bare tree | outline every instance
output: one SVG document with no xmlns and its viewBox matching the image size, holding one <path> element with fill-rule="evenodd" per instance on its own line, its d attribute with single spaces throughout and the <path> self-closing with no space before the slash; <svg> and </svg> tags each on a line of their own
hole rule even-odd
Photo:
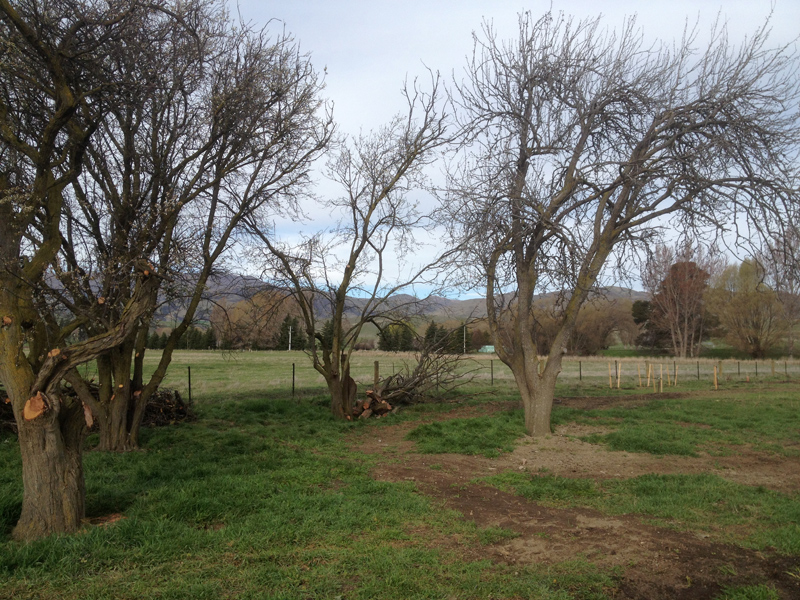
<svg viewBox="0 0 800 600">
<path fill-rule="evenodd" d="M 645 288 L 652 295 L 651 325 L 668 333 L 672 343 L 674 355 L 682 358 L 697 356 L 705 331 L 705 295 L 710 277 L 718 274 L 724 265 L 720 256 L 712 249 L 705 251 L 699 246 L 685 244 L 676 250 L 663 244 L 658 244 L 650 255 L 641 277 Z"/>
<path fill-rule="evenodd" d="M 146 340 L 151 319 L 159 300 L 175 300 L 168 285 L 162 285 L 150 295 L 148 308 L 125 343 L 98 357 L 99 398 L 93 397 L 77 370 L 67 376 L 100 425 L 100 450 L 123 451 L 138 448 L 138 434 L 147 401 L 163 379 L 179 339 L 191 324 L 211 273 L 243 217 L 255 211 L 290 212 L 305 185 L 312 162 L 326 146 L 333 126 L 320 101 L 321 84 L 307 57 L 299 52 L 295 41 L 284 32 L 274 37 L 228 19 L 224 5 L 214 0 L 195 0 L 177 4 L 169 13 L 142 21 L 140 44 L 129 44 L 114 65 L 118 80 L 131 83 L 118 95 L 88 148 L 86 174 L 73 182 L 64 225 L 64 241 L 56 272 L 63 287 L 54 291 L 73 314 L 83 317 L 82 327 L 90 336 L 106 329 L 129 300 L 133 290 L 133 266 L 139 259 L 151 260 L 162 281 L 179 282 L 185 305 L 180 323 L 174 327 L 154 373 L 145 381 L 143 370 Z"/>
<path fill-rule="evenodd" d="M 800 321 L 800 233 L 795 229 L 790 229 L 782 235 L 776 237 L 766 244 L 766 248 L 757 254 L 757 260 L 763 267 L 767 284 L 777 293 L 778 299 L 783 309 L 783 315 L 786 322 L 787 342 L 786 350 L 790 355 L 794 355 L 796 329 Z"/>
<path fill-rule="evenodd" d="M 423 283 L 428 268 L 404 264 L 404 257 L 413 243 L 412 230 L 426 225 L 427 217 L 409 195 L 425 183 L 424 167 L 435 158 L 435 151 L 446 143 L 444 114 L 439 110 L 439 79 L 434 77 L 432 90 L 405 89 L 409 112 L 395 118 L 379 131 L 344 143 L 328 165 L 328 176 L 343 189 L 343 196 L 322 202 L 320 209 L 341 218 L 332 230 L 315 234 L 294 247 L 271 240 L 267 224 L 249 219 L 251 231 L 264 246 L 258 253 L 266 262 L 266 274 L 274 275 L 276 287 L 292 291 L 299 306 L 310 346 L 308 350 L 315 369 L 324 377 L 331 396 L 331 411 L 339 418 L 351 418 L 357 386 L 350 375 L 350 357 L 365 324 L 402 320 L 417 302 L 414 297 L 398 297 L 400 291 L 413 292 L 414 284 Z"/>
<path fill-rule="evenodd" d="M 62 395 L 60 383 L 67 371 L 122 343 L 146 309 L 146 300 L 158 282 L 140 260 L 132 264 L 131 295 L 128 302 L 104 331 L 74 344 L 68 339 L 81 323 L 76 319 L 63 320 L 42 292 L 52 281 L 52 267 L 62 243 L 61 228 L 65 204 L 64 190 L 80 172 L 87 146 L 106 111 L 116 83 L 106 69 L 108 59 L 121 53 L 125 40 L 136 39 L 138 18 L 144 9 L 136 2 L 73 2 L 56 0 L 43 5 L 32 0 L 13 4 L 0 0 L 0 181 L 0 378 L 13 406 L 22 458 L 23 499 L 22 513 L 13 534 L 16 539 L 31 539 L 57 532 L 77 530 L 84 513 L 84 484 L 82 464 L 85 412 L 81 402 Z"/>
<path fill-rule="evenodd" d="M 488 319 L 499 357 L 511 368 L 523 399 L 527 433 L 537 436 L 549 433 L 553 395 L 561 360 L 581 308 L 612 257 L 624 268 L 637 244 L 650 241 L 672 219 L 672 227 L 722 229 L 753 220 L 767 233 L 782 225 L 799 192 L 787 177 L 798 154 L 798 85 L 796 56 L 786 49 L 768 49 L 766 24 L 738 48 L 729 44 L 724 26 L 713 28 L 708 46 L 698 52 L 695 31 L 673 45 L 646 45 L 631 18 L 619 33 L 602 29 L 598 18 L 580 22 L 551 11 L 536 21 L 528 12 L 519 16 L 519 37 L 502 42 L 489 23 L 475 39 L 475 48 L 463 82 L 455 85 L 455 103 L 464 134 L 461 157 L 450 170 L 446 217 L 469 265 L 485 284 Z M 552 290 L 560 293 L 557 335 L 541 367 L 536 350 L 532 305 L 534 294 Z"/>
<path fill-rule="evenodd" d="M 23 467 L 23 509 L 13 536 L 23 540 L 78 529 L 84 514 L 83 444 L 87 425 L 100 418 L 104 447 L 116 450 L 134 448 L 145 400 L 162 381 L 174 347 L 191 322 L 210 272 L 245 213 L 288 201 L 305 180 L 311 163 L 331 135 L 327 114 L 317 118 L 319 84 L 307 59 L 287 35 L 271 42 L 264 33 L 230 25 L 215 2 L 78 2 L 71 0 L 11 3 L 0 1 L 0 315 L 0 378 L 9 395 L 18 427 Z M 194 282 L 184 320 L 173 332 L 152 378 L 144 383 L 141 366 L 147 331 L 162 283 L 190 263 Z M 100 400 L 94 398 L 75 366 L 96 359 L 101 373 Z M 63 393 L 63 379 L 71 383 L 78 396 Z"/>
</svg>

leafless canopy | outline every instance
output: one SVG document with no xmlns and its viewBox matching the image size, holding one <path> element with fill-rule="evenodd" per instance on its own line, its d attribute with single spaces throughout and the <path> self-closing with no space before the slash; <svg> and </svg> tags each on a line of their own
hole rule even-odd
<svg viewBox="0 0 800 600">
<path fill-rule="evenodd" d="M 95 414 L 102 423 L 114 426 L 118 441 L 104 447 L 124 451 L 135 445 L 135 424 L 148 394 L 160 383 L 178 338 L 191 322 L 210 272 L 245 214 L 280 202 L 291 205 L 317 153 L 326 146 L 331 132 L 330 117 L 319 98 L 322 83 L 292 38 L 283 32 L 273 36 L 229 20 L 223 0 L 22 0 L 13 3 L 0 0 L 0 377 L 13 405 L 22 452 L 24 491 L 23 511 L 15 535 L 24 539 L 77 529 L 84 514 L 81 454 L 85 425 Z M 176 328 L 149 383 L 143 386 L 141 363 L 147 331 L 163 279 L 189 264 L 194 271 L 193 286 L 184 321 Z M 100 399 L 94 398 L 73 367 L 96 358 L 101 375 Z M 68 379 L 81 398 L 62 394 L 62 379 Z"/>
<path fill-rule="evenodd" d="M 337 220 L 331 228 L 307 236 L 299 244 L 291 245 L 272 238 L 269 223 L 249 218 L 250 231 L 262 245 L 254 251 L 265 263 L 265 274 L 274 278 L 274 286 L 293 292 L 301 312 L 309 340 L 320 340 L 310 350 L 315 368 L 325 377 L 332 395 L 332 411 L 341 418 L 349 416 L 351 403 L 347 396 L 356 390 L 348 387 L 350 356 L 366 323 L 405 315 L 417 298 L 399 293 L 413 293 L 414 286 L 432 278 L 428 271 L 431 265 L 418 265 L 404 259 L 414 243 L 413 230 L 430 225 L 430 218 L 411 197 L 412 192 L 424 186 L 426 179 L 424 169 L 436 156 L 436 150 L 446 143 L 446 115 L 442 113 L 438 76 L 433 76 L 431 90 L 423 91 L 415 84 L 404 89 L 409 109 L 375 132 L 342 142 L 328 163 L 328 176 L 343 192 L 342 196 L 318 202 L 319 210 Z M 330 331 L 322 332 L 326 320 Z"/>
<path fill-rule="evenodd" d="M 798 190 L 791 176 L 798 159 L 798 61 L 793 50 L 767 46 L 768 24 L 737 47 L 729 43 L 725 27 L 714 27 L 704 47 L 695 29 L 673 44 L 647 44 L 630 18 L 619 32 L 603 29 L 599 19 L 579 21 L 551 12 L 536 20 L 528 13 L 520 15 L 517 39 L 501 41 L 489 23 L 475 39 L 475 47 L 463 81 L 456 84 L 455 99 L 464 136 L 461 158 L 450 171 L 447 217 L 455 238 L 463 243 L 466 261 L 477 269 L 487 290 L 487 307 L 493 332 L 502 331 L 510 307 L 518 314 L 511 334 L 494 340 L 501 358 L 510 363 L 537 362 L 529 339 L 531 298 L 536 291 L 563 290 L 562 329 L 553 347 L 544 378 L 554 382 L 560 366 L 559 356 L 581 306 L 612 255 L 621 256 L 636 243 L 647 242 L 665 225 L 733 230 L 747 222 L 758 223 L 761 231 L 779 230 L 796 211 Z"/>
</svg>

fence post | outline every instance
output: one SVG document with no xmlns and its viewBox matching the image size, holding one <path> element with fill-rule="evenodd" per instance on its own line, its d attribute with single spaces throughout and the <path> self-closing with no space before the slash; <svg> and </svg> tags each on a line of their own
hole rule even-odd
<svg viewBox="0 0 800 600">
<path fill-rule="evenodd" d="M 295 368 L 295 364 L 293 361 L 292 366 L 292 395 L 293 399 L 295 395 L 295 372 L 296 374 Z"/>
<path fill-rule="evenodd" d="M 700 365 L 698 360 L 697 362 L 697 379 L 699 382 L 700 378 Z"/>
<path fill-rule="evenodd" d="M 490 359 L 490 364 L 491 382 L 491 386 L 493 386 L 494 379 L 493 368 L 493 359 Z"/>
<path fill-rule="evenodd" d="M 772 359 L 771 364 L 771 373 L 774 378 L 775 375 L 775 361 L 776 360 Z"/>
<path fill-rule="evenodd" d="M 189 404 L 192 404 L 192 398 L 191 377 L 191 367 L 187 365 L 188 377 L 188 394 Z"/>
<path fill-rule="evenodd" d="M 373 379 L 374 383 L 374 388 L 377 388 L 379 381 L 379 376 L 380 378 L 379 371 L 380 371 L 379 366 L 379 361 L 375 360 L 377 361 L 374 361 L 374 375 Z"/>
<path fill-rule="evenodd" d="M 579 361 L 579 381 L 582 381 L 582 361 Z"/>
</svg>

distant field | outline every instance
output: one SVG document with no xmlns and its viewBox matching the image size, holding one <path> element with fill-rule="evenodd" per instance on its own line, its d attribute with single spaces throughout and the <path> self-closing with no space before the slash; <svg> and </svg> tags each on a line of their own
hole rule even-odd
<svg viewBox="0 0 800 600">
<path fill-rule="evenodd" d="M 565 357 L 557 393 L 572 395 L 604 393 L 609 392 L 609 371 L 613 390 L 617 389 L 616 371 L 619 365 L 621 374 L 619 384 L 620 393 L 652 392 L 655 378 L 656 389 L 669 391 L 709 389 L 714 387 L 714 369 L 717 368 L 717 386 L 727 387 L 756 386 L 760 382 L 771 381 L 800 380 L 800 360 L 787 361 L 717 360 L 713 359 L 683 360 L 660 358 Z M 179 351 L 175 353 L 165 385 L 188 393 L 188 367 L 191 367 L 193 393 L 198 396 L 222 386 L 233 394 L 259 386 L 275 394 L 292 393 L 292 364 L 295 369 L 295 389 L 297 393 L 318 393 L 326 388 L 322 376 L 314 370 L 308 357 L 302 352 L 261 351 L 257 352 Z M 369 386 L 373 382 L 374 362 L 378 361 L 381 375 L 385 376 L 414 363 L 414 353 L 390 353 L 375 351 L 360 351 L 353 354 L 353 376 L 360 385 Z M 497 392 L 514 392 L 514 381 L 510 371 L 496 356 L 487 354 L 470 354 L 463 368 L 473 372 L 476 384 L 494 384 Z M 157 357 L 152 353 L 146 359 L 146 364 L 153 366 Z M 647 374 L 648 365 L 653 376 L 648 387 Z M 677 388 L 673 390 L 675 377 L 677 368 Z"/>
</svg>

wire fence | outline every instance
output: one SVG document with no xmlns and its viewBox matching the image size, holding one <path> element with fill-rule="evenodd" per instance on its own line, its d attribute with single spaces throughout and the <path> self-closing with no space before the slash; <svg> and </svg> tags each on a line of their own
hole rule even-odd
<svg viewBox="0 0 800 600">
<path fill-rule="evenodd" d="M 727 385 L 758 385 L 767 382 L 787 381 L 800 383 L 800 360 L 724 360 L 700 359 L 569 357 L 563 359 L 558 385 L 565 386 L 578 395 L 583 388 L 605 388 L 609 394 L 634 390 L 646 392 L 678 391 L 674 389 L 723 389 Z M 191 371 L 193 397 L 200 398 L 209 393 L 226 392 L 232 394 L 269 390 L 281 394 L 324 393 L 325 383 L 322 375 L 315 371 L 308 357 L 303 352 L 249 352 L 227 353 L 211 351 L 183 351 L 175 353 L 165 385 L 188 394 L 189 366 Z M 380 379 L 404 369 L 413 368 L 415 361 L 414 353 L 389 353 L 366 351 L 354 353 L 351 374 L 362 391 L 372 386 L 377 375 Z M 509 368 L 494 355 L 470 355 L 461 368 L 472 377 L 475 386 L 514 391 L 514 378 Z"/>
</svg>

